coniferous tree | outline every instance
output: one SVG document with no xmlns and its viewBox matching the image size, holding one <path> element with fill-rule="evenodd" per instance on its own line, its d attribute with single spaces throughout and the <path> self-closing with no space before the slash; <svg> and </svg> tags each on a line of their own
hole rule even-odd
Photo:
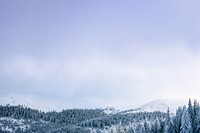
<svg viewBox="0 0 200 133">
<path fill-rule="evenodd" d="M 160 133 L 160 128 L 161 130 L 160 123 L 160 122 L 158 118 L 156 118 L 155 125 L 155 133 Z"/>
<path fill-rule="evenodd" d="M 136 133 L 140 133 L 141 131 L 141 124 L 137 124 L 136 129 Z"/>
<path fill-rule="evenodd" d="M 164 125 L 164 133 L 173 133 L 173 127 L 170 115 L 170 111 L 168 107 L 167 114 Z"/>
<path fill-rule="evenodd" d="M 182 109 L 179 107 L 176 112 L 176 115 L 174 119 L 173 118 L 174 132 L 176 133 L 180 133 L 181 129 L 181 123 L 182 113 Z"/>
<path fill-rule="evenodd" d="M 149 123 L 146 118 L 144 124 L 145 131 L 146 133 L 150 133 L 151 132 L 151 128 Z"/>
<path fill-rule="evenodd" d="M 197 122 L 196 125 L 196 132 L 199 133 L 200 133 L 200 109 L 198 109 L 198 111 L 196 121 Z"/>
<path fill-rule="evenodd" d="M 192 127 L 193 127 L 193 133 L 199 133 L 198 130 L 198 115 L 199 109 L 199 105 L 196 100 L 194 100 L 193 109 L 194 115 L 194 119 Z M 200 123 L 199 122 L 199 124 L 200 124 Z"/>
<path fill-rule="evenodd" d="M 191 99 L 189 99 L 188 105 L 188 109 L 187 109 L 189 114 L 191 126 L 191 130 L 193 131 L 194 126 L 193 128 L 194 124 L 194 111 L 192 105 Z"/>
<path fill-rule="evenodd" d="M 183 110 L 183 112 L 181 120 L 181 133 L 192 133 L 192 130 L 190 117 L 188 111 L 184 105 Z"/>
<path fill-rule="evenodd" d="M 127 133 L 136 133 L 135 130 L 135 128 L 133 126 L 129 126 L 127 130 Z"/>
<path fill-rule="evenodd" d="M 141 124 L 140 133 L 146 133 L 145 129 L 143 124 Z"/>
<path fill-rule="evenodd" d="M 163 133 L 164 133 L 164 131 L 165 121 L 163 119 L 159 119 L 160 123 L 160 132 Z"/>
</svg>

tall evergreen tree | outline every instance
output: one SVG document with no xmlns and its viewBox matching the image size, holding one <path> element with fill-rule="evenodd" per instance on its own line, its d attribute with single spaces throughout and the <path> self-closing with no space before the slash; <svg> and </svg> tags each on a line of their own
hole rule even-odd
<svg viewBox="0 0 200 133">
<path fill-rule="evenodd" d="M 170 116 L 170 111 L 168 107 L 167 114 L 165 121 L 164 128 L 164 133 L 173 133 L 173 127 L 172 122 Z"/>
<path fill-rule="evenodd" d="M 129 126 L 127 129 L 127 133 L 135 133 L 135 131 L 134 126 Z M 116 131 L 115 133 L 117 133 Z M 111 133 L 112 133 L 112 132 L 111 131 Z M 113 131 L 113 133 L 114 133 L 114 132 Z"/>
<path fill-rule="evenodd" d="M 182 115 L 182 111 L 181 107 L 179 107 L 176 112 L 176 115 L 174 119 L 173 118 L 174 132 L 176 133 L 180 133 L 181 129 L 181 121 Z"/>
<path fill-rule="evenodd" d="M 151 132 L 151 128 L 149 122 L 148 123 L 147 119 L 145 119 L 144 126 L 146 133 L 150 133 Z"/>
<path fill-rule="evenodd" d="M 154 129 L 155 133 L 160 133 L 161 127 L 160 126 L 160 122 L 158 118 L 156 118 L 155 125 L 155 131 Z"/>
<path fill-rule="evenodd" d="M 197 126 L 198 128 L 198 115 L 199 109 L 199 105 L 196 100 L 194 100 L 193 109 L 194 115 L 194 119 L 192 124 L 193 130 L 194 133 L 199 133 L 198 130 Z"/>
<path fill-rule="evenodd" d="M 200 109 L 199 109 L 197 114 L 196 123 L 197 121 L 196 126 L 196 132 L 199 133 L 200 133 Z"/>
<path fill-rule="evenodd" d="M 183 110 L 183 112 L 181 120 L 181 133 L 192 133 L 192 130 L 190 117 L 188 111 L 184 105 Z"/>
<path fill-rule="evenodd" d="M 193 131 L 194 126 L 193 128 L 194 124 L 194 112 L 191 100 L 190 98 L 188 104 L 188 109 L 187 109 L 189 114 L 191 126 L 191 130 Z"/>
<path fill-rule="evenodd" d="M 142 124 L 140 129 L 140 133 L 146 133 L 145 129 L 143 124 Z"/>
</svg>

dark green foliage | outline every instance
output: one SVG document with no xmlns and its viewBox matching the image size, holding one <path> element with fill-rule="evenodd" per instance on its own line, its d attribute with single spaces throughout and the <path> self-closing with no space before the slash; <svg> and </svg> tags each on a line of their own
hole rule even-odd
<svg viewBox="0 0 200 133">
<path fill-rule="evenodd" d="M 5 106 L 0 106 L 0 117 L 11 117 L 17 119 L 27 119 L 38 120 L 42 120 L 50 122 L 66 123 L 71 124 L 76 124 L 81 122 L 87 120 L 98 117 L 101 117 L 106 115 L 103 111 L 102 109 L 74 109 L 64 110 L 60 112 L 55 112 L 55 111 L 44 113 L 46 112 L 43 112 L 33 109 L 22 106 L 12 106 L 9 105 Z"/>
<path fill-rule="evenodd" d="M 157 118 L 164 118 L 166 117 L 166 113 L 158 112 L 140 112 L 138 113 L 134 113 L 124 114 L 120 113 L 109 115 L 108 115 L 101 117 L 96 118 L 89 120 L 84 121 L 79 124 L 80 125 L 84 127 L 85 126 L 96 127 L 101 128 L 105 126 L 108 126 L 120 124 L 124 126 L 130 124 L 128 123 L 141 122 L 145 120 L 152 121 L 156 119 Z"/>
<path fill-rule="evenodd" d="M 180 133 L 181 129 L 181 125 L 182 111 L 183 113 L 182 108 L 179 107 L 176 112 L 176 118 L 175 116 L 173 120 L 174 128 L 174 132 L 176 133 Z"/>
<path fill-rule="evenodd" d="M 195 100 L 193 105 L 191 104 L 191 100 L 189 100 L 188 108 L 183 111 L 183 108 L 179 107 L 177 110 L 176 115 L 171 116 L 169 110 L 165 113 L 157 111 L 158 112 L 147 112 L 129 113 L 132 111 L 127 111 L 119 112 L 115 114 L 105 114 L 103 109 L 72 109 L 64 110 L 60 112 L 50 111 L 52 112 L 44 112 L 34 109 L 29 108 L 24 106 L 12 106 L 8 105 L 4 106 L 0 106 L 0 124 L 1 124 L 0 132 L 8 132 L 4 129 L 7 127 L 17 133 L 24 132 L 33 132 L 44 133 L 48 132 L 53 133 L 89 133 L 94 131 L 96 133 L 101 133 L 105 130 L 110 131 L 115 131 L 118 133 L 122 132 L 129 133 L 178 133 L 186 131 L 186 129 L 190 132 L 195 133 L 200 133 L 200 106 Z M 18 120 L 23 120 L 21 124 L 10 121 L 9 117 L 12 121 L 12 117 L 15 121 Z M 183 127 L 185 122 L 187 125 L 186 118 L 191 122 L 191 126 L 185 125 L 186 128 Z M 184 117 L 183 116 L 183 112 L 185 112 L 184 114 L 188 114 L 188 117 Z M 20 127 L 21 125 L 25 126 L 25 129 Z M 1 129 L 3 127 L 4 130 Z"/>
</svg>

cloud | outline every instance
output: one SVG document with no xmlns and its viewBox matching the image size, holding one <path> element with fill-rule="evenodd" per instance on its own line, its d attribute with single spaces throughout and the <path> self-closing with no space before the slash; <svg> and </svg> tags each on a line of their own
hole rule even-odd
<svg viewBox="0 0 200 133">
<path fill-rule="evenodd" d="M 133 49 L 132 54 L 129 52 L 124 52 L 122 56 L 126 57 L 124 61 L 118 54 L 117 56 L 112 53 L 108 55 L 100 51 L 91 56 L 80 55 L 69 59 L 58 59 L 58 60 L 27 57 L 18 57 L 3 61 L 0 66 L 1 79 L 4 77 L 12 82 L 12 91 L 17 93 L 19 89 L 17 85 L 26 83 L 30 90 L 36 94 L 44 94 L 57 98 L 61 97 L 67 100 L 73 100 L 72 106 L 77 107 L 78 105 L 83 106 L 87 106 L 89 105 L 93 107 L 108 105 L 117 107 L 126 108 L 134 106 L 149 100 L 161 98 L 186 98 L 190 97 L 195 98 L 199 92 L 200 84 L 198 80 L 200 77 L 200 69 L 199 56 L 192 53 L 187 47 L 187 45 L 181 45 L 178 43 L 175 45 L 165 46 L 161 47 L 158 45 L 143 46 L 137 49 Z M 127 51 L 127 48 L 122 50 Z"/>
</svg>

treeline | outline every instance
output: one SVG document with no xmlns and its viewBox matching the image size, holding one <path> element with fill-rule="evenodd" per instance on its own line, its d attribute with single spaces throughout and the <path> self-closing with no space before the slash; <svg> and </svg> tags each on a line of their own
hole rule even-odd
<svg viewBox="0 0 200 133">
<path fill-rule="evenodd" d="M 123 113 L 118 113 L 105 116 L 91 119 L 89 120 L 84 121 L 78 124 L 83 127 L 87 126 L 86 127 L 88 127 L 88 126 L 94 128 L 100 128 L 109 127 L 113 125 L 118 125 L 125 126 L 130 124 L 131 123 L 139 123 L 144 121 L 145 120 L 149 121 L 153 121 L 157 118 L 164 120 L 167 116 L 167 114 L 162 112 L 156 111 L 154 112 L 147 112 L 129 113 L 125 114 Z"/>
<path fill-rule="evenodd" d="M 43 120 L 49 122 L 63 123 L 76 124 L 80 123 L 83 121 L 98 117 L 101 117 L 106 115 L 103 111 L 102 109 L 70 109 L 64 110 L 60 112 L 53 111 L 49 112 L 43 112 L 36 109 L 32 109 L 24 106 L 18 105 L 20 106 L 13 106 L 8 105 L 4 106 L 0 106 L 0 117 L 11 117 L 17 119 L 24 119 L 39 120 Z"/>
<path fill-rule="evenodd" d="M 71 133 L 75 132 L 80 133 L 137 133 L 200 133 L 200 107 L 196 100 L 192 103 L 190 99 L 187 106 L 179 107 L 177 110 L 175 115 L 171 115 L 169 108 L 166 113 L 160 112 L 141 112 L 135 113 L 121 112 L 114 114 L 106 114 L 103 109 L 74 109 L 64 110 L 60 112 L 50 111 L 52 112 L 44 112 L 26 107 L 22 106 L 12 106 L 8 105 L 4 106 L 0 106 L 0 117 L 9 117 L 17 119 L 23 119 L 29 121 L 30 128 L 26 130 L 29 132 L 67 132 Z"/>
</svg>

